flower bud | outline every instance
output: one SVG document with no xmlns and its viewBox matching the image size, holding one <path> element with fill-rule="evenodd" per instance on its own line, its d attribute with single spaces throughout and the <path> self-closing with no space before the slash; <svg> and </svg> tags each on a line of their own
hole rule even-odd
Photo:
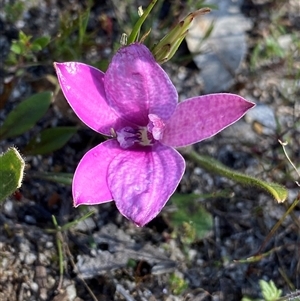
<svg viewBox="0 0 300 301">
<path fill-rule="evenodd" d="M 161 64 L 171 59 L 177 50 L 187 33 L 194 18 L 200 15 L 203 15 L 211 11 L 209 8 L 202 8 L 198 10 L 189 14 L 181 21 L 167 34 L 152 48 L 152 53 L 158 63 Z"/>
</svg>

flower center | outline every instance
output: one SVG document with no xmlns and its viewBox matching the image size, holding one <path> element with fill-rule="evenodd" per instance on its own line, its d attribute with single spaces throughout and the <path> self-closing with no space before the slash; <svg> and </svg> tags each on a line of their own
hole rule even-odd
<svg viewBox="0 0 300 301">
<path fill-rule="evenodd" d="M 119 131 L 116 131 L 115 133 L 117 140 L 122 148 L 128 148 L 134 145 L 134 144 L 138 144 L 143 146 L 147 146 L 152 145 L 163 137 L 163 132 L 165 125 L 163 121 L 155 114 L 148 114 L 149 122 L 147 126 L 143 127 L 133 128 L 128 126 L 123 128 Z"/>
</svg>

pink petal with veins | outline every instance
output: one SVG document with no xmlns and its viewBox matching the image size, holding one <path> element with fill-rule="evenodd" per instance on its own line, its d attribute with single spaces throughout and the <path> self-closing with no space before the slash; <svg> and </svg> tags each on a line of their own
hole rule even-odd
<svg viewBox="0 0 300 301">
<path fill-rule="evenodd" d="M 94 205 L 107 202 L 112 201 L 113 197 L 107 183 L 107 177 L 108 167 L 112 160 L 118 155 L 123 152 L 118 143 L 115 139 L 112 139 L 102 143 L 88 151 L 83 157 L 79 163 L 75 172 L 72 185 L 74 204 L 75 207 L 82 205 Z"/>
<path fill-rule="evenodd" d="M 143 226 L 152 220 L 162 209 L 170 197 L 174 192 L 183 175 L 185 167 L 185 162 L 182 156 L 175 150 L 157 143 L 152 147 L 145 147 L 135 151 L 124 151 L 117 156 L 111 163 L 108 170 L 108 184 L 117 207 L 122 215 L 131 220 L 139 226 Z"/>
<path fill-rule="evenodd" d="M 176 147 L 186 146 L 203 140 L 213 136 L 222 130 L 235 122 L 244 116 L 248 110 L 252 108 L 255 104 L 237 95 L 225 93 L 218 93 L 191 98 L 179 103 L 174 114 L 172 116 L 165 124 L 164 134 L 161 142 L 166 145 Z"/>
<path fill-rule="evenodd" d="M 154 114 L 166 121 L 174 113 L 178 99 L 178 95 L 174 86 L 165 71 L 157 64 L 148 48 L 142 44 L 135 43 L 120 49 L 114 56 L 104 77 L 104 84 L 107 97 L 109 103 L 123 118 L 141 126 L 146 126 L 148 122 L 148 114 Z"/>
<path fill-rule="evenodd" d="M 76 114 L 87 126 L 100 133 L 106 135 L 110 135 L 112 127 L 117 128 L 121 128 L 132 124 L 120 118 L 116 112 L 107 104 L 103 81 L 104 79 L 104 73 L 93 67 L 82 63 L 72 62 L 67 62 L 65 63 L 56 63 L 54 64 L 62 91 L 70 105 Z"/>
</svg>

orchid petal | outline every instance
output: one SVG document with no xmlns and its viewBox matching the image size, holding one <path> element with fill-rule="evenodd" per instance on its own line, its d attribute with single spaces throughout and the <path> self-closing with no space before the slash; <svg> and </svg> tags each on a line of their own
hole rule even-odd
<svg viewBox="0 0 300 301">
<path fill-rule="evenodd" d="M 108 183 L 117 207 L 121 214 L 132 221 L 139 226 L 143 226 L 153 219 L 162 209 L 175 190 L 183 175 L 185 167 L 185 162 L 182 156 L 175 150 L 157 143 L 152 148 L 148 147 L 134 151 L 124 151 L 115 158 L 110 165 L 108 171 Z"/>
<path fill-rule="evenodd" d="M 115 139 L 111 139 L 93 148 L 86 153 L 79 163 L 75 172 L 72 186 L 74 202 L 74 206 L 76 207 L 80 205 L 94 205 L 111 201 L 113 198 L 107 183 L 107 171 L 109 165 L 115 156 L 119 155 L 122 151 L 118 143 Z"/>
<path fill-rule="evenodd" d="M 74 62 L 68 62 L 64 63 L 55 63 L 55 67 L 60 85 L 63 93 L 69 104 L 77 115 L 87 126 L 100 133 L 106 135 L 111 135 L 111 127 L 122 127 L 130 124 L 124 120 L 120 119 L 115 111 L 110 108 L 106 101 L 106 97 L 103 83 L 104 77 L 104 73 L 93 67 L 82 63 Z"/>
<path fill-rule="evenodd" d="M 246 100 L 240 96 L 226 93 L 218 93 L 191 98 L 179 103 L 175 112 L 170 119 L 166 122 L 163 137 L 161 141 L 163 144 L 174 147 L 179 147 L 189 145 L 211 137 L 238 120 L 245 115 L 247 111 L 255 105 L 255 104 Z"/>
<path fill-rule="evenodd" d="M 107 99 L 111 107 L 115 109 L 122 117 L 141 126 L 146 126 L 148 122 L 148 114 L 156 114 L 160 119 L 167 120 L 174 113 L 178 99 L 177 91 L 166 73 L 155 61 L 152 54 L 144 45 L 136 43 L 120 49 L 113 58 L 105 75 L 104 83 Z"/>
</svg>

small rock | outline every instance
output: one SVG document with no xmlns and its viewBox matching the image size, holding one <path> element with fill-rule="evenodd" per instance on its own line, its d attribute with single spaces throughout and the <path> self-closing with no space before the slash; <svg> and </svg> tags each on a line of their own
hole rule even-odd
<svg viewBox="0 0 300 301">
<path fill-rule="evenodd" d="M 22 237 L 19 237 L 20 242 L 19 243 L 19 248 L 20 252 L 24 252 L 22 253 L 26 254 L 29 252 L 30 252 L 30 244 L 28 240 Z"/>
<path fill-rule="evenodd" d="M 25 256 L 24 262 L 26 263 L 24 264 L 31 265 L 35 262 L 37 258 L 36 254 L 31 253 L 27 253 Z"/>
<path fill-rule="evenodd" d="M 67 285 L 66 290 L 67 294 L 70 301 L 72 301 L 76 298 L 77 294 L 76 289 L 74 284 L 72 284 L 68 286 Z"/>
<path fill-rule="evenodd" d="M 30 285 L 31 290 L 34 292 L 38 292 L 39 287 L 37 283 L 33 282 L 31 282 Z"/>
<path fill-rule="evenodd" d="M 21 252 L 19 252 L 19 260 L 22 262 L 26 261 L 25 260 L 25 253 Z"/>
<path fill-rule="evenodd" d="M 53 288 L 54 287 L 56 283 L 56 279 L 54 278 L 50 275 L 48 275 L 47 279 L 48 287 Z"/>
<path fill-rule="evenodd" d="M 188 257 L 191 262 L 195 259 L 197 255 L 197 251 L 194 249 L 190 249 L 188 252 Z"/>
<path fill-rule="evenodd" d="M 197 54 L 194 57 L 194 61 L 201 71 L 199 75 L 203 82 L 205 93 L 210 93 L 223 91 L 228 89 L 234 82 L 235 74 L 245 56 L 247 47 L 245 31 L 251 27 L 251 23 L 240 11 L 240 1 L 222 0 L 223 1 L 213 0 L 209 0 L 206 4 L 217 6 L 219 8 L 206 15 L 197 17 L 193 23 L 186 38 L 187 44 L 190 51 Z M 203 40 L 204 37 L 213 23 L 213 29 L 209 37 Z"/>
<path fill-rule="evenodd" d="M 36 220 L 33 216 L 29 215 L 25 215 L 24 220 L 25 222 L 29 224 L 34 225 L 36 224 Z"/>
<path fill-rule="evenodd" d="M 44 251 L 46 252 L 42 254 L 41 252 L 39 255 L 39 263 L 46 266 L 47 264 L 48 266 L 49 262 L 48 258 L 52 257 L 51 256 L 49 253 L 49 251 Z"/>
<path fill-rule="evenodd" d="M 253 124 L 253 125 L 258 124 L 255 128 L 258 133 L 267 135 L 274 134 L 276 130 L 276 121 L 274 112 L 272 108 L 264 104 L 259 104 L 251 110 L 246 114 L 245 118 L 247 122 Z"/>
<path fill-rule="evenodd" d="M 253 131 L 251 123 L 247 123 L 243 120 L 239 120 L 239 121 L 233 124 L 224 130 L 223 130 L 221 135 L 229 140 L 226 141 L 229 141 L 238 141 L 241 143 L 247 144 L 245 143 L 253 144 L 257 143 L 257 141 L 258 135 Z"/>
<path fill-rule="evenodd" d="M 47 241 L 45 245 L 45 246 L 47 249 L 51 249 L 55 246 L 54 245 L 52 241 Z"/>
<path fill-rule="evenodd" d="M 4 203 L 3 208 L 3 212 L 9 217 L 13 217 L 15 215 L 14 204 L 12 201 L 13 200 L 7 199 Z"/>
<path fill-rule="evenodd" d="M 289 49 L 293 42 L 293 38 L 291 34 L 286 34 L 288 35 L 283 35 L 278 38 L 278 43 L 281 48 L 286 51 L 287 50 Z"/>
</svg>

